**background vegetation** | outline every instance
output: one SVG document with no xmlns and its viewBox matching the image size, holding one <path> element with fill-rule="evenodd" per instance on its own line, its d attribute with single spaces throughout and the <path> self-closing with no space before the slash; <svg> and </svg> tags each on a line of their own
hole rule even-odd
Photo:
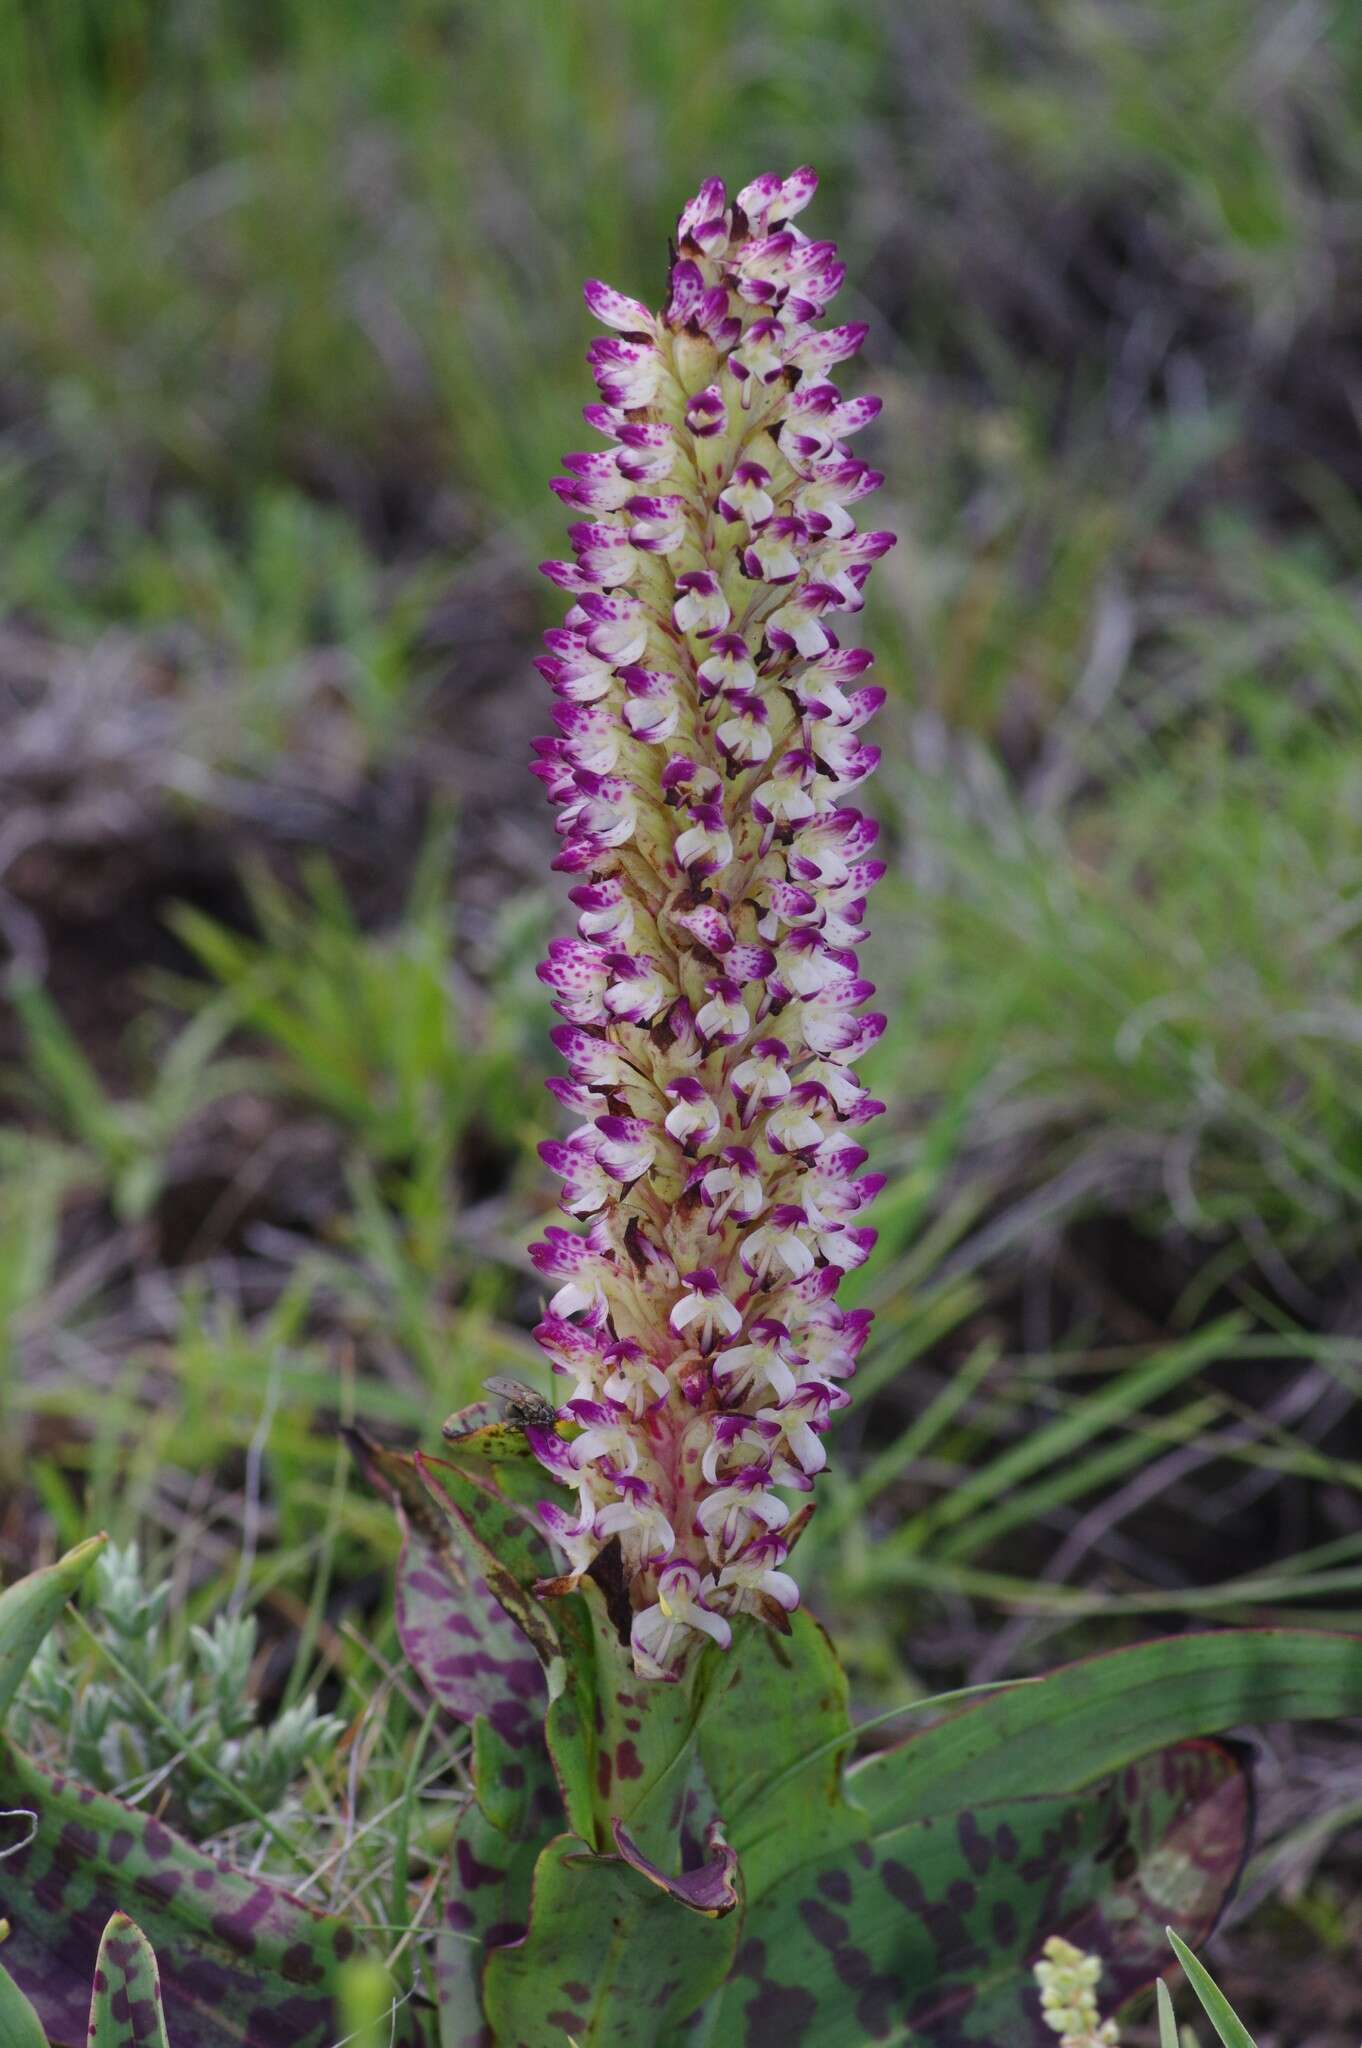
<svg viewBox="0 0 1362 2048">
<path fill-rule="evenodd" d="M 80 0 L 12 5 L 0 13 L 0 934 L 8 959 L 0 1027 L 0 1566 L 7 1577 L 102 1525 L 122 1543 L 94 1625 L 39 1675 L 102 1772 L 395 1929 L 420 1899 L 457 1783 L 392 1658 L 388 1514 L 350 1478 L 338 1423 L 424 1444 L 491 1371 L 537 1371 L 527 1244 L 551 1199 L 532 1148 L 552 1125 L 538 952 L 562 907 L 545 879 L 549 828 L 523 764 L 544 710 L 529 655 L 556 605 L 532 572 L 562 524 L 544 485 L 587 397 L 583 274 L 655 295 L 670 218 L 701 177 L 814 161 L 823 173 L 815 231 L 841 238 L 884 409 L 876 449 L 900 535 L 866 622 L 890 693 L 877 798 L 892 868 L 877 900 L 874 972 L 893 1023 L 878 1056 L 882 1247 L 857 1284 L 880 1315 L 803 1566 L 866 1712 L 1160 1630 L 1278 1618 L 1362 1627 L 1362 949 L 1362 435 L 1362 18 L 1342 0 L 763 0 L 401 0 Z M 1211 1961 L 1265 2048 L 1356 2048 L 1362 1849 L 1356 1729 L 1264 1750 L 1264 1844 Z M 246 1742 L 256 1794 L 234 1815 L 200 1766 L 232 1768 Z M 272 1738 L 224 1709 L 247 1667 Z M 189 1757 L 166 1742 L 178 1699 L 197 1701 Z"/>
</svg>

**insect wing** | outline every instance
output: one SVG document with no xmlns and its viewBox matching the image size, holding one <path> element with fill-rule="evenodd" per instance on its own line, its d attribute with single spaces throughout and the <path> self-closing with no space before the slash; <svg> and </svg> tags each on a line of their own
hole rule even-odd
<svg viewBox="0 0 1362 2048">
<path fill-rule="evenodd" d="M 484 1383 L 487 1392 L 499 1398 L 505 1405 L 506 1419 L 522 1425 L 529 1424 L 552 1427 L 556 1420 L 556 1411 L 547 1399 L 526 1383 L 512 1376 L 496 1374 L 489 1377 Z"/>
</svg>

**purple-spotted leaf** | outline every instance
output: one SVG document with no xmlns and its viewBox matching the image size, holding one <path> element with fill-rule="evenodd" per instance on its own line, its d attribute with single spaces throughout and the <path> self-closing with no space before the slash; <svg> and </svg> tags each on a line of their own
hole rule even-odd
<svg viewBox="0 0 1362 2048">
<path fill-rule="evenodd" d="M 545 1704 L 545 1681 L 540 1662 L 520 1626 L 490 1587 L 454 1508 L 413 1458 L 378 1445 L 357 1431 L 350 1434 L 351 1447 L 367 1479 L 393 1504 L 402 1537 L 396 1576 L 396 1625 L 405 1655 L 432 1696 L 453 1718 L 466 1723 L 484 1714 L 506 1741 L 519 1748 L 537 1742 Z"/>
<path fill-rule="evenodd" d="M 689 1910 L 717 1919 L 733 1911 L 740 1902 L 737 1855 L 723 1838 L 722 1823 L 716 1818 L 709 1823 L 705 1835 L 706 1859 L 693 1869 L 671 1874 L 644 1856 L 618 1819 L 611 1824 L 616 1849 L 627 1864 Z"/>
<path fill-rule="evenodd" d="M 863 2048 L 877 2042 L 902 2048 L 1055 2048 L 1035 1994 L 1029 1967 L 1050 1934 L 1059 1933 L 1104 1958 L 1104 1991 L 1115 2006 L 1152 1979 L 1164 1962 L 1163 1926 L 1170 1918 L 1203 1936 L 1213 1923 L 1238 1873 L 1249 1834 L 1250 1800 L 1245 1773 L 1233 1751 L 1196 1741 L 1144 1760 L 1084 1794 L 999 1801 L 881 1830 L 849 1849 L 795 1868 L 752 1906 L 713 2037 L 741 2048 Z"/>
<path fill-rule="evenodd" d="M 1007 1796 L 1019 1787 L 1046 1793 L 1076 1790 L 1167 1744 L 1250 1724 L 1362 1715 L 1362 1637 L 1309 1630 L 1241 1629 L 1163 1639 L 1082 1659 L 1031 1683 L 995 1693 L 853 1768 L 847 1789 L 881 1826 Z"/>
<path fill-rule="evenodd" d="M 463 1555 L 482 1578 L 492 1596 L 538 1656 L 551 1692 L 561 1680 L 563 1655 L 554 1624 L 517 1569 L 519 1546 L 532 1539 L 537 1547 L 533 1555 L 545 1562 L 549 1557 L 544 1539 L 530 1531 L 520 1510 L 500 1496 L 491 1480 L 472 1485 L 458 1472 L 450 1473 L 448 1486 L 438 1479 L 430 1462 L 418 1451 L 411 1460 L 430 1500 L 459 1533 Z"/>
<path fill-rule="evenodd" d="M 512 1749 L 482 1718 L 474 1724 L 474 1778 L 476 1797 L 460 1816 L 454 1838 L 435 1953 L 441 2048 L 465 2048 L 482 2037 L 482 1967 L 490 1950 L 523 1937 L 529 1920 L 532 1875 L 539 1853 L 563 1827 L 563 1812 L 552 1769 L 542 1744 Z"/>
<path fill-rule="evenodd" d="M 778 1635 L 751 1617 L 737 1617 L 730 1652 L 708 1651 L 697 1728 L 698 1744 L 708 1784 L 739 1857 L 749 1899 L 755 1900 L 794 1862 L 843 1845 L 864 1832 L 865 1820 L 845 1796 L 843 1765 L 851 1741 L 846 1680 L 827 1636 L 811 1615 L 801 1610 L 792 1615 L 789 1636 Z M 790 1766 L 802 1757 L 812 1760 L 791 1777 Z M 753 1728 L 761 1730 L 760 1742 L 752 1741 Z"/>
<path fill-rule="evenodd" d="M 549 2048 L 572 2041 L 579 2048 L 662 2048 L 678 2039 L 678 2027 L 724 1983 L 734 1957 L 742 1915 L 735 1911 L 716 1918 L 691 1910 L 615 1856 L 594 1856 L 578 1838 L 563 1835 L 548 1846 L 535 1868 L 530 1929 L 521 1945 L 494 1950 L 487 1960 L 484 1991 L 486 2016 L 496 2048 Z"/>
<path fill-rule="evenodd" d="M 15 1582 L 0 1595 L 0 1726 L 37 1650 L 108 1540 L 102 1533 L 83 1542 L 54 1563 Z"/>
<path fill-rule="evenodd" d="M 686 1679 L 675 1685 L 649 1682 L 635 1675 L 629 1650 L 621 1644 L 600 1584 L 584 1578 L 576 1594 L 555 1604 L 570 1649 L 571 1692 L 591 1707 L 581 1715 L 582 1729 L 568 1740 L 564 1734 L 565 1717 L 556 1704 L 549 1725 L 550 1746 L 561 1774 L 577 1765 L 569 1748 L 585 1749 L 587 1810 L 579 1798 L 569 1806 L 570 1824 L 599 1851 L 610 1850 L 612 1821 L 625 1819 L 650 1856 L 672 1861 L 682 1818 L 677 1802 L 694 1763 L 689 1742 L 696 1714 L 692 1686 Z"/>
<path fill-rule="evenodd" d="M 533 1462 L 533 1454 L 522 1419 L 507 1415 L 505 1402 L 480 1400 L 450 1414 L 441 1429 L 451 1456 L 471 1468 Z M 554 1419 L 552 1406 L 543 1401 L 541 1408 L 543 1422 L 551 1426 Z"/>
<path fill-rule="evenodd" d="M 121 1911 L 110 1918 L 101 1940 L 94 1973 L 88 2028 L 89 2048 L 168 2048 L 159 1972 L 154 1952 L 138 1925 Z"/>
<path fill-rule="evenodd" d="M 533 1458 L 496 1464 L 462 1456 L 462 1445 L 454 1444 L 440 1457 L 419 1456 L 422 1468 L 454 1502 L 475 1535 L 512 1571 L 522 1585 L 529 1586 L 557 1569 L 537 1510 L 549 1498 L 568 1503 L 569 1497 Z"/>
<path fill-rule="evenodd" d="M 705 1826 L 722 1816 L 752 1897 L 796 1859 L 845 1842 L 865 1824 L 841 1794 L 842 1753 L 850 1741 L 845 1681 L 826 1636 L 810 1615 L 795 1614 L 790 1635 L 781 1637 L 748 1617 L 738 1617 L 730 1650 L 707 1652 L 678 1684 L 664 1685 L 637 1679 L 599 1584 L 585 1579 L 572 1597 L 554 1603 L 572 1682 L 550 1711 L 547 1734 L 561 1781 L 570 1781 L 569 1825 L 601 1851 L 610 1848 L 612 1823 L 622 1819 L 644 1855 L 668 1868 L 698 1863 Z M 821 1756 L 785 1793 L 769 1796 L 789 1761 L 817 1747 Z M 760 1745 L 750 1739 L 754 1727 L 763 1730 Z"/>
<path fill-rule="evenodd" d="M 564 1655 L 561 1679 L 550 1701 L 544 1731 L 568 1826 L 595 1846 L 605 1846 L 598 1838 L 597 1722 L 600 1712 L 595 1690 L 597 1676 L 591 1637 L 590 1617 L 584 1599 L 576 1596 L 555 1605 L 556 1624 Z"/>
<path fill-rule="evenodd" d="M 0 1916 L 12 1923 L 3 1963 L 36 2008 L 54 2048 L 85 2048 L 91 1982 L 102 1935 L 113 1913 L 131 1908 L 155 1949 L 161 1973 L 167 2029 L 174 2048 L 331 2048 L 337 1967 L 357 1946 L 345 1922 L 314 1910 L 277 1888 L 220 1864 L 137 1808 L 43 1771 L 9 1743 L 0 1743 L 0 1812 L 34 1816 L 35 1824 L 0 1818 Z M 421 2037 L 408 2008 L 396 2035 L 403 2048 L 417 2048 Z"/>
</svg>

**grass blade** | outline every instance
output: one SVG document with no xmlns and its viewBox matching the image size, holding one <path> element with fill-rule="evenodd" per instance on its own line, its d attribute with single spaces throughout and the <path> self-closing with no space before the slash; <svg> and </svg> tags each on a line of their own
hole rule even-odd
<svg viewBox="0 0 1362 2048">
<path fill-rule="evenodd" d="M 1194 1954 L 1172 1929 L 1167 1928 L 1167 1935 L 1189 1981 L 1224 2048 L 1256 2048 L 1253 2040 L 1210 1975 Z"/>
</svg>

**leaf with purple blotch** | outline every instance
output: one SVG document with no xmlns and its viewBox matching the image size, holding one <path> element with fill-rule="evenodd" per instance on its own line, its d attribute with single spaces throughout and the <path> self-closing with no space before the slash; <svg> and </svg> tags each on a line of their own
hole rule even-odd
<svg viewBox="0 0 1362 2048">
<path fill-rule="evenodd" d="M 1362 1713 L 1362 1637 L 1304 1629 L 1234 1629 L 1157 1640 L 1080 1659 L 1036 1681 L 1001 1690 L 856 1766 L 848 1775 L 848 1791 L 882 1826 L 1008 1795 L 1021 1785 L 1038 1794 L 1076 1790 L 1170 1743 L 1255 1723 L 1337 1718 Z"/>
<path fill-rule="evenodd" d="M 810 1615 L 795 1614 L 789 1636 L 779 1636 L 750 1617 L 736 1617 L 731 1649 L 706 1653 L 676 1685 L 640 1681 L 612 1622 L 608 1597 L 596 1580 L 584 1577 L 574 1596 L 554 1603 L 571 1682 L 550 1710 L 547 1735 L 561 1782 L 566 1782 L 569 1825 L 601 1851 L 610 1848 L 613 1821 L 623 1820 L 647 1857 L 674 1866 L 679 1855 L 695 1861 L 706 1824 L 721 1815 L 753 1896 L 795 1859 L 841 1844 L 864 1829 L 864 1821 L 841 1793 L 842 1752 L 851 1742 L 845 1680 L 827 1637 Z M 815 1748 L 824 1753 L 782 1796 L 767 1796 L 790 1760 Z M 763 1730 L 760 1746 L 750 1740 L 754 1727 Z"/>
<path fill-rule="evenodd" d="M 458 1721 L 467 1723 L 484 1714 L 510 1744 L 520 1748 L 538 1741 L 546 1697 L 543 1669 L 520 1626 L 490 1587 L 455 1510 L 411 1456 L 381 1447 L 358 1431 L 349 1432 L 350 1446 L 367 1479 L 393 1504 L 401 1533 L 395 1596 L 397 1630 L 405 1655 L 433 1698 Z"/>
<path fill-rule="evenodd" d="M 0 1822 L 0 1915 L 12 1924 L 3 1952 L 5 1966 L 35 2006 L 52 2042 L 63 2048 L 85 2048 L 88 2002 L 100 1941 L 111 1915 L 131 1906 L 159 1958 L 167 2029 L 175 2048 L 331 2048 L 337 1970 L 358 1945 L 345 1921 L 317 1911 L 279 1889 L 218 1862 L 153 1818 L 115 1798 L 45 1772 L 9 1743 L 0 1742 L 0 1813 L 35 1816 L 28 1840 L 15 1819 Z M 418 2048 L 422 2034 L 408 2007 L 395 2037 L 403 2048 Z"/>
<path fill-rule="evenodd" d="M 494 1464 L 456 1455 L 457 1445 L 438 1458 L 417 1453 L 422 1470 L 456 1505 L 472 1531 L 527 1588 L 554 1571 L 555 1563 L 538 1510 L 547 1499 L 567 1502 L 570 1498 L 533 1458 L 526 1463 Z"/>
<path fill-rule="evenodd" d="M 495 1950 L 488 1958 L 484 1992 L 487 2018 L 496 2048 L 543 2048 L 570 2041 L 578 2048 L 661 2048 L 677 2039 L 677 2029 L 726 1979 L 736 1949 L 742 1915 L 736 1910 L 715 1918 L 689 1908 L 617 1856 L 593 1856 L 578 1838 L 562 1835 L 545 1850 L 535 1870 L 530 1928 L 524 1943 Z"/>
<path fill-rule="evenodd" d="M 455 1829 L 435 1950 L 435 1973 L 440 2016 L 441 2048 L 461 2048 L 479 2039 L 482 2022 L 481 1982 L 486 1955 L 495 1947 L 522 1939 L 528 1924 L 533 1870 L 541 1850 L 563 1829 L 563 1809 L 546 1751 L 539 1745 L 512 1749 L 483 1718 L 474 1723 L 474 1799 L 462 1813 Z"/>
<path fill-rule="evenodd" d="M 696 1711 L 692 1677 L 675 1684 L 652 1683 L 636 1676 L 629 1650 L 620 1642 L 602 1586 L 593 1578 L 583 1578 L 575 1595 L 554 1604 L 567 1650 L 570 1682 L 562 1701 L 556 1701 L 548 1723 L 549 1743 L 561 1780 L 567 1779 L 573 1795 L 568 1802 L 569 1824 L 598 1850 L 610 1849 L 612 1821 L 627 1820 L 650 1855 L 667 1858 L 678 1841 L 682 1814 L 679 1802 L 694 1759 L 690 1742 Z M 570 1715 L 574 1701 L 582 1706 L 579 1715 Z"/>
<path fill-rule="evenodd" d="M 707 1652 L 697 1724 L 698 1745 L 707 1781 L 739 1856 L 749 1899 L 756 1899 L 795 1862 L 841 1846 L 865 1832 L 865 1819 L 847 1797 L 843 1763 L 854 1736 L 849 1723 L 847 1682 L 829 1638 L 811 1614 L 801 1609 L 792 1616 L 789 1636 L 778 1635 L 752 1617 L 736 1617 L 732 1650 Z M 789 1766 L 805 1756 L 812 1761 L 792 1775 Z M 762 1731 L 759 1744 L 752 1741 L 752 1729 Z"/>
<path fill-rule="evenodd" d="M 551 1688 L 558 1682 L 563 1654 L 554 1624 L 530 1588 L 552 1564 L 544 1536 L 529 1526 L 521 1510 L 502 1496 L 491 1478 L 474 1483 L 454 1470 L 444 1479 L 436 1477 L 436 1467 L 418 1450 L 411 1460 L 430 1500 L 444 1517 L 451 1518 L 460 1535 L 463 1551 L 482 1576 L 490 1592 L 538 1656 Z M 534 1578 L 526 1579 L 521 1557 L 528 1559 Z"/>
<path fill-rule="evenodd" d="M 752 1906 L 713 2037 L 741 2048 L 860 2048 L 887 2042 L 902 2048 L 1052 2048 L 1029 1968 L 1049 1935 L 1059 1933 L 1104 1959 L 1104 2000 L 1115 2008 L 1152 1980 L 1163 1962 L 1163 1924 L 1172 1917 L 1201 1936 L 1212 1926 L 1240 1868 L 1249 1833 L 1251 1800 L 1242 1763 L 1223 1745 L 1195 1741 L 1141 1761 L 1084 1794 L 999 1801 L 886 1829 L 845 1851 L 803 1864 Z"/>
<path fill-rule="evenodd" d="M 137 1923 L 119 1911 L 110 1918 L 100 1943 L 92 1987 L 88 2034 L 89 2048 L 168 2048 L 158 1967 L 154 1951 Z"/>
<path fill-rule="evenodd" d="M 779 1877 L 778 1856 L 801 1878 L 814 1871 L 831 1889 L 822 1906 L 835 1910 L 834 1889 L 856 1896 L 856 1874 L 896 1829 L 921 1844 L 948 1840 L 1027 1788 L 1032 1823 L 1039 1818 L 1038 1798 L 1087 1812 L 1093 1785 L 1119 1785 L 1122 1773 L 1162 1771 L 1159 1749 L 1249 1721 L 1337 1716 L 1362 1708 L 1362 1641 L 1311 1631 L 1234 1631 L 1146 1644 L 1080 1661 L 1043 1679 L 1000 1692 L 850 1769 L 839 1788 L 827 1775 L 830 1743 L 835 1749 L 840 1707 L 825 1699 L 824 1736 L 787 1734 L 755 1798 L 723 1773 L 724 1742 L 711 1739 L 707 1758 L 742 1864 L 749 1899 L 745 1997 L 730 1989 L 722 2007 L 735 2041 L 743 2042 L 749 2004 L 751 2040 L 788 2040 L 812 1992 L 766 1961 L 789 1953 L 788 1884 Z M 1180 1872 L 1191 1888 L 1181 1905 L 1211 1909 L 1230 1884 L 1248 1820 L 1241 1777 L 1231 1769 L 1224 1790 L 1195 1802 L 1200 1840 L 1189 1843 L 1172 1834 L 1139 1865 L 1149 1907 L 1139 1924 L 1147 1934 L 1152 1917 L 1178 1918 L 1178 1899 L 1159 1890 Z M 833 1940 L 831 1971 L 844 2001 L 852 1974 L 891 1976 L 887 1963 L 866 1964 L 859 1912 L 846 1917 L 858 1932 L 850 1945 Z M 1029 1977 L 1012 1959 L 994 2001 L 1028 1994 Z M 928 1894 L 933 1911 L 949 1904 L 949 1882 L 976 1883 L 966 1870 Z M 839 1829 L 848 1830 L 839 1854 L 819 1858 L 818 1835 L 837 1841 Z M 745 1770 L 750 1749 L 733 1730 L 734 1770 Z M 1153 1975 L 1158 1962 L 1128 1956 L 1119 1968 Z M 1188 1770 L 1201 1745 L 1170 1749 Z M 915 1872 L 925 1849 L 892 1859 Z M 1004 1928 L 1016 1906 L 1004 1895 L 998 1903 Z M 944 2019 L 930 2041 L 954 2039 Z M 777 2015 L 768 2035 L 761 2032 L 768 2011 Z M 913 2031 L 894 2040 L 925 2038 Z"/>
</svg>

